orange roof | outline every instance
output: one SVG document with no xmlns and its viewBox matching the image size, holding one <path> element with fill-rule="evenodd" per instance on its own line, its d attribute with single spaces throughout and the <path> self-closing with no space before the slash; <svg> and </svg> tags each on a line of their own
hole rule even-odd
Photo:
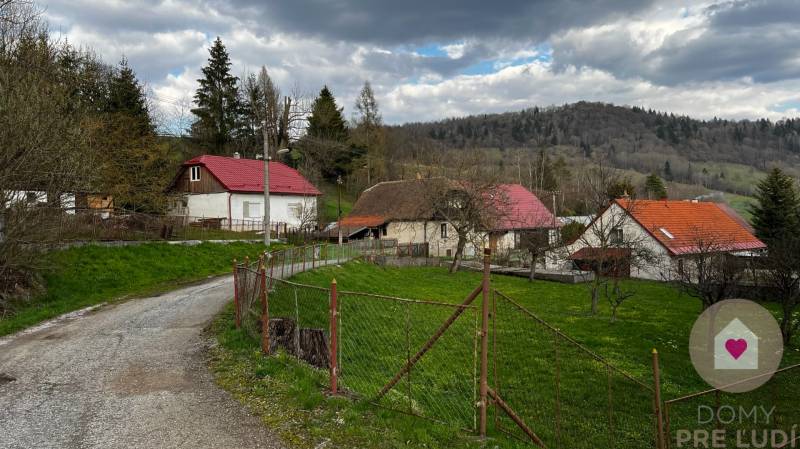
<svg viewBox="0 0 800 449">
<path fill-rule="evenodd" d="M 720 251 L 741 251 L 767 248 L 766 245 L 757 238 L 736 219 L 714 203 L 673 200 L 637 200 L 617 199 L 616 203 L 625 210 L 660 243 L 674 255 L 692 254 L 712 249 Z"/>
<path fill-rule="evenodd" d="M 341 219 L 340 224 L 343 227 L 376 227 L 381 225 L 385 223 L 386 218 L 381 216 L 375 215 L 363 215 L 361 216 L 348 216 Z"/>
</svg>

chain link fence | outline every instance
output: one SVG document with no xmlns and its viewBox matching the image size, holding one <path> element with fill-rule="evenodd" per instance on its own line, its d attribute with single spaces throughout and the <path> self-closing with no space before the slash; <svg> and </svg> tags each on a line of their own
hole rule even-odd
<svg viewBox="0 0 800 449">
<path fill-rule="evenodd" d="M 665 401 L 664 414 L 666 427 L 665 442 L 667 448 L 694 447 L 696 438 L 709 440 L 715 431 L 723 435 L 720 440 L 725 447 L 752 447 L 789 448 L 800 447 L 800 407 L 797 399 L 800 395 L 800 364 L 780 369 L 765 385 L 745 393 L 729 393 L 716 388 Z"/>
<path fill-rule="evenodd" d="M 492 290 L 492 306 L 490 380 L 497 394 L 536 435 L 546 447 L 571 449 L 582 448 L 619 448 L 642 449 L 656 447 L 656 431 L 654 415 L 653 387 L 629 375 L 536 316 L 517 302 L 497 290 Z M 496 427 L 502 431 L 524 440 L 532 439 L 510 417 L 495 408 L 494 418 Z"/>
</svg>

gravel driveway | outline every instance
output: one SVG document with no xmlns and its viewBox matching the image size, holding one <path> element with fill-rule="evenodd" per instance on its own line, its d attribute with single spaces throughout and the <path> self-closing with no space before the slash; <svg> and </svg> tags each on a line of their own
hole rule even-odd
<svg viewBox="0 0 800 449">
<path fill-rule="evenodd" d="M 209 342 L 203 335 L 203 329 L 231 296 L 232 280 L 228 276 L 158 296 L 107 306 L 81 316 L 69 318 L 46 328 L 0 341 L 0 448 L 283 448 L 283 444 L 231 397 L 216 386 L 206 366 L 206 352 Z"/>
</svg>

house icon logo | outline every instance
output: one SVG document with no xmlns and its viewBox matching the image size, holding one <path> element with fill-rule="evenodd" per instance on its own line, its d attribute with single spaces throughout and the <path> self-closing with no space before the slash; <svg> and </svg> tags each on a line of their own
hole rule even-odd
<svg viewBox="0 0 800 449">
<path fill-rule="evenodd" d="M 758 356 L 759 348 L 759 337 L 739 319 L 735 318 L 717 334 L 714 340 L 714 368 L 718 370 L 758 370 L 759 366 L 759 360 Z"/>
<path fill-rule="evenodd" d="M 698 318 L 692 329 L 689 344 L 689 351 L 692 362 L 699 375 L 714 388 L 729 393 L 742 393 L 754 390 L 765 384 L 778 371 L 783 355 L 783 338 L 779 324 L 771 312 L 755 302 L 744 299 L 732 299 L 719 302 L 706 309 Z"/>
</svg>

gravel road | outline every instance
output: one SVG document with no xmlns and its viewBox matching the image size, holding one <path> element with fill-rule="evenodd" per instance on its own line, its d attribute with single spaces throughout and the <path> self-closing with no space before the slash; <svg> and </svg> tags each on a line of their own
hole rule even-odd
<svg viewBox="0 0 800 449">
<path fill-rule="evenodd" d="M 283 444 L 237 402 L 214 384 L 212 376 L 206 368 L 206 351 L 210 343 L 203 334 L 203 329 L 231 296 L 232 280 L 228 276 L 153 297 L 106 306 L 81 316 L 72 317 L 45 328 L 0 341 L 0 448 L 284 448 Z"/>
</svg>

